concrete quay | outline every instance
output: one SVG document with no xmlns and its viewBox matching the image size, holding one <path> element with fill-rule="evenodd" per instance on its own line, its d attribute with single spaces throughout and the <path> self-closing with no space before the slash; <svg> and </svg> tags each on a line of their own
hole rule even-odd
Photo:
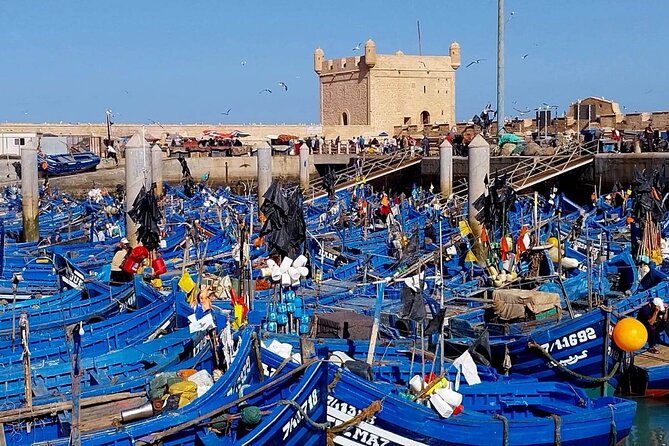
<svg viewBox="0 0 669 446">
<path fill-rule="evenodd" d="M 561 188 L 572 188 L 576 186 L 587 188 L 601 184 L 603 191 L 610 190 L 617 180 L 627 187 L 633 177 L 634 169 L 649 171 L 664 164 L 669 161 L 669 153 L 611 154 L 596 154 L 593 163 L 562 175 L 551 182 Z M 242 156 L 244 157 L 196 157 L 186 159 L 193 176 L 196 180 L 208 173 L 210 181 L 216 184 L 231 183 L 239 181 L 255 181 L 257 177 L 256 157 Z M 124 159 L 120 160 L 119 165 L 115 166 L 112 160 L 103 159 L 96 171 L 63 177 L 52 177 L 49 183 L 69 193 L 82 194 L 94 187 L 112 188 L 124 183 Z M 348 154 L 330 155 L 317 155 L 310 155 L 310 178 L 316 178 L 329 166 L 338 169 L 350 164 L 357 155 Z M 418 176 L 423 186 L 427 187 L 431 184 L 439 185 L 439 157 L 425 157 L 419 166 L 410 168 L 407 174 L 415 180 Z M 273 177 L 284 180 L 297 181 L 299 177 L 299 157 L 293 156 L 275 155 L 272 159 L 272 167 Z M 181 179 L 181 167 L 177 158 L 163 158 L 163 180 L 174 185 Z M 497 171 L 532 157 L 490 157 L 490 171 L 492 176 Z M 453 176 L 454 182 L 467 178 L 468 172 L 468 159 L 464 157 L 453 157 Z M 0 185 L 17 184 L 17 178 L 11 163 L 0 162 Z"/>
</svg>

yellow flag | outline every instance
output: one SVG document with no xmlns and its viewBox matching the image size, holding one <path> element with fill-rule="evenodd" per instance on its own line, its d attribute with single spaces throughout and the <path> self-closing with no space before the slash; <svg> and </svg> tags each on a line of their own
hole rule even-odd
<svg viewBox="0 0 669 446">
<path fill-rule="evenodd" d="M 461 236 L 464 237 L 470 234 L 471 233 L 471 229 L 466 221 L 460 221 L 458 225 L 459 225 L 459 228 Z"/>
<path fill-rule="evenodd" d="M 245 325 L 245 322 L 243 318 L 243 306 L 236 303 L 233 307 L 234 318 L 232 322 L 232 328 L 236 330 L 240 328 Z"/>
<path fill-rule="evenodd" d="M 465 257 L 465 262 L 476 262 L 477 259 L 473 252 L 470 250 L 468 250 Z"/>
<path fill-rule="evenodd" d="M 179 288 L 188 294 L 195 288 L 196 284 L 192 279 L 192 278 L 188 271 L 184 271 L 178 283 Z"/>
</svg>

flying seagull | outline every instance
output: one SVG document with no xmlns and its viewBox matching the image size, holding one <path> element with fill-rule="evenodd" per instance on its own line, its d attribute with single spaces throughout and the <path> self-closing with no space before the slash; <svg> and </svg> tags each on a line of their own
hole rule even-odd
<svg viewBox="0 0 669 446">
<path fill-rule="evenodd" d="M 229 108 L 226 112 L 222 112 L 219 114 L 224 115 L 228 116 L 231 110 L 231 108 Z"/>
<path fill-rule="evenodd" d="M 487 60 L 485 59 L 477 59 L 469 63 L 466 67 L 467 68 L 473 65 L 478 64 L 481 62 Z"/>
<path fill-rule="evenodd" d="M 358 43 L 352 50 L 352 51 L 356 52 L 354 51 L 359 51 L 361 50 L 362 42 Z"/>
<path fill-rule="evenodd" d="M 239 166 L 243 168 L 247 167 L 250 167 L 250 164 L 246 163 L 244 163 Z"/>
<path fill-rule="evenodd" d="M 529 56 L 529 54 L 525 54 L 520 58 L 524 60 Z"/>
<path fill-rule="evenodd" d="M 241 65 L 244 66 L 245 66 L 247 62 L 244 60 L 242 62 L 241 60 Z"/>
<path fill-rule="evenodd" d="M 272 92 L 272 90 L 266 88 L 266 89 L 261 90 L 259 93 L 260 94 L 265 93 L 263 92 L 267 92 L 271 94 Z"/>
<path fill-rule="evenodd" d="M 506 23 L 507 23 L 514 17 L 515 13 L 514 11 L 511 11 L 507 20 L 506 19 Z"/>
<path fill-rule="evenodd" d="M 278 85 L 282 87 L 286 91 L 288 91 L 288 89 L 287 85 L 283 82 L 279 81 L 281 82 L 278 82 Z"/>
<path fill-rule="evenodd" d="M 527 109 L 529 110 L 521 110 L 515 107 L 513 107 L 513 109 L 522 115 L 529 113 L 531 110 Z"/>
</svg>

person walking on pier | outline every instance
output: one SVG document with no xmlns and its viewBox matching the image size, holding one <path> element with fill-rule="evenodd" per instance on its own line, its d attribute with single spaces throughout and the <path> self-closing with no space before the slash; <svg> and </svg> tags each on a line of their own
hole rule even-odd
<svg viewBox="0 0 669 446">
<path fill-rule="evenodd" d="M 649 121 L 649 125 L 645 128 L 644 132 L 644 136 L 646 143 L 647 149 L 650 153 L 654 151 L 654 130 L 652 126 L 652 121 Z"/>
<path fill-rule="evenodd" d="M 423 153 L 423 156 L 429 156 L 430 154 L 430 142 L 428 137 L 426 133 L 421 140 L 421 145 Z"/>
<path fill-rule="evenodd" d="M 118 166 L 118 160 L 117 153 L 113 146 L 110 143 L 107 148 L 107 156 L 108 160 L 110 158 L 114 160 L 115 161 L 115 165 Z"/>
</svg>

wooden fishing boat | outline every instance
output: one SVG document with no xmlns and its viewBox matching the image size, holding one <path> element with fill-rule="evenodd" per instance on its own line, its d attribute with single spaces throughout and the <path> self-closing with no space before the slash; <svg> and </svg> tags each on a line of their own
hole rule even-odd
<svg viewBox="0 0 669 446">
<path fill-rule="evenodd" d="M 367 381 L 350 372 L 330 365 L 330 377 L 338 376 L 337 384 L 328 398 L 328 419 L 338 425 L 355 419 L 351 426 L 338 434 L 333 443 L 343 445 L 366 444 L 372 437 L 377 444 L 410 446 L 419 445 L 492 445 L 504 444 L 525 445 L 552 445 L 557 442 L 563 445 L 608 445 L 624 439 L 629 433 L 635 413 L 636 403 L 618 398 L 608 397 L 591 400 L 583 392 L 571 386 L 559 383 L 517 382 L 510 381 L 461 387 L 458 391 L 462 394 L 464 411 L 444 420 L 431 408 L 399 396 L 397 388 Z M 271 371 L 281 366 L 285 359 L 269 351 L 263 349 L 263 361 Z M 285 367 L 296 367 L 290 360 Z M 369 415 L 358 419 L 362 411 Z"/>
<path fill-rule="evenodd" d="M 82 153 L 48 155 L 43 155 L 40 160 L 39 168 L 40 172 L 45 172 L 52 176 L 61 175 L 70 175 L 95 169 L 100 162 L 100 157 L 90 152 L 84 152 Z"/>
</svg>

